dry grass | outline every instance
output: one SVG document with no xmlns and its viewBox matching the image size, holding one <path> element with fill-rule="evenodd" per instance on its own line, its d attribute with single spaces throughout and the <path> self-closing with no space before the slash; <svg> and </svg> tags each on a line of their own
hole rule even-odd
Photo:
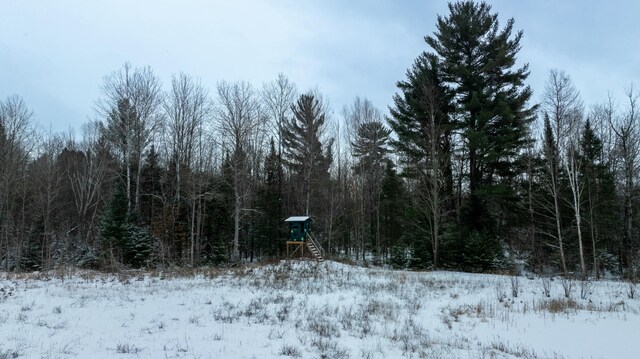
<svg viewBox="0 0 640 359">
<path fill-rule="evenodd" d="M 539 311 L 547 311 L 554 314 L 561 313 L 568 313 L 577 311 L 585 308 L 581 306 L 578 302 L 572 299 L 563 298 L 559 299 L 554 298 L 554 299 L 545 300 L 535 303 L 537 304 L 535 308 Z"/>
</svg>

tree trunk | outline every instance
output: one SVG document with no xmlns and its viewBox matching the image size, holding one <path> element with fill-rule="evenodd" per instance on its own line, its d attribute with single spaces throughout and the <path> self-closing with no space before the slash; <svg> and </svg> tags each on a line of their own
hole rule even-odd
<svg viewBox="0 0 640 359">
<path fill-rule="evenodd" d="M 138 160 L 137 170 L 136 177 L 136 181 L 135 202 L 135 213 L 139 215 L 140 214 L 140 210 L 141 188 L 141 183 L 142 165 L 142 161 Z"/>
<path fill-rule="evenodd" d="M 576 206 L 574 211 L 575 213 L 575 217 L 577 229 L 579 248 L 580 259 L 581 269 L 581 278 L 584 279 L 586 278 L 586 268 L 584 256 L 584 252 L 581 225 L 581 218 L 580 207 L 579 196 L 574 195 L 574 206 Z"/>
<path fill-rule="evenodd" d="M 234 198 L 235 200 L 234 205 L 234 234 L 233 241 L 232 260 L 235 261 L 240 258 L 239 249 L 240 220 L 241 212 L 241 195 L 239 187 L 239 179 L 237 178 L 239 174 L 235 173 Z"/>
<path fill-rule="evenodd" d="M 581 201 L 582 187 L 580 181 L 580 173 L 579 164 L 576 163 L 578 154 L 574 151 L 571 151 L 568 158 L 565 163 L 565 168 L 567 171 L 573 199 L 572 205 L 574 213 L 578 238 L 581 273 L 581 278 L 586 279 L 586 267 L 584 257 L 584 253 L 581 224 Z"/>
<path fill-rule="evenodd" d="M 555 184 L 555 180 L 551 180 L 553 181 L 554 191 L 553 198 L 554 196 L 554 210 L 557 233 L 557 238 L 559 247 L 561 263 L 563 274 L 567 275 L 567 269 L 564 250 L 563 243 L 562 229 L 561 222 L 561 217 L 559 205 L 558 191 Z"/>
<path fill-rule="evenodd" d="M 196 202 L 195 198 L 192 199 L 191 218 L 190 240 L 190 264 L 192 268 L 194 267 L 194 263 L 195 241 L 195 220 Z"/>
<path fill-rule="evenodd" d="M 127 213 L 130 214 L 131 210 L 131 166 L 129 154 L 127 154 L 125 158 L 126 170 L 126 180 L 127 202 Z"/>
<path fill-rule="evenodd" d="M 587 196 L 588 194 L 589 208 L 589 217 L 590 233 L 592 245 L 593 267 L 593 275 L 596 280 L 599 279 L 599 274 L 598 270 L 597 257 L 596 247 L 597 239 L 594 220 L 594 205 L 591 184 L 589 183 L 588 191 Z"/>
</svg>

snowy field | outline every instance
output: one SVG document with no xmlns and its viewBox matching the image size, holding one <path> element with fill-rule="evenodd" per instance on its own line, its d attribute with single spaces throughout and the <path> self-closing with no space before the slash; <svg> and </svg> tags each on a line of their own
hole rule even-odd
<svg viewBox="0 0 640 359">
<path fill-rule="evenodd" d="M 0 280 L 0 358 L 399 358 L 640 358 L 640 301 L 632 286 L 623 282 L 585 282 L 449 272 L 410 272 L 363 268 L 332 262 L 288 262 L 223 271 L 200 271 L 196 273 L 132 273 L 109 275 L 86 271 L 19 276 L 3 274 Z"/>
</svg>

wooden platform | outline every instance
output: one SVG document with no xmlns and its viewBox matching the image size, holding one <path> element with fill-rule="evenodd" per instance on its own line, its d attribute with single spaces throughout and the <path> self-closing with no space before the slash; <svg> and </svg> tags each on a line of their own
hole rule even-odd
<svg viewBox="0 0 640 359">
<path fill-rule="evenodd" d="M 287 248 L 287 257 L 291 257 L 297 254 L 298 252 L 301 257 L 304 257 L 304 252 L 305 242 L 301 241 L 288 241 L 286 242 Z"/>
<path fill-rule="evenodd" d="M 307 253 L 312 257 L 320 262 L 324 261 L 324 251 L 314 239 L 308 237 L 308 241 L 287 241 L 287 257 L 292 258 L 290 257 L 299 256 L 302 258 L 305 256 L 305 246 L 307 249 Z"/>
</svg>

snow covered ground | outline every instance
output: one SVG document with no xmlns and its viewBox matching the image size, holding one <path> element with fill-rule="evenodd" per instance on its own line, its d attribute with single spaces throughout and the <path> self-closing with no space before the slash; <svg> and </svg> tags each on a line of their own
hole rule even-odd
<svg viewBox="0 0 640 359">
<path fill-rule="evenodd" d="M 22 277 L 6 274 L 0 276 L 0 358 L 357 358 L 640 358 L 640 300 L 629 298 L 633 288 L 628 283 L 607 281 L 585 282 L 450 272 L 410 272 L 356 267 L 334 262 L 284 261 L 277 264 L 222 271 L 201 271 L 196 274 L 164 273 L 132 273 L 109 275 L 83 271 Z"/>
</svg>

